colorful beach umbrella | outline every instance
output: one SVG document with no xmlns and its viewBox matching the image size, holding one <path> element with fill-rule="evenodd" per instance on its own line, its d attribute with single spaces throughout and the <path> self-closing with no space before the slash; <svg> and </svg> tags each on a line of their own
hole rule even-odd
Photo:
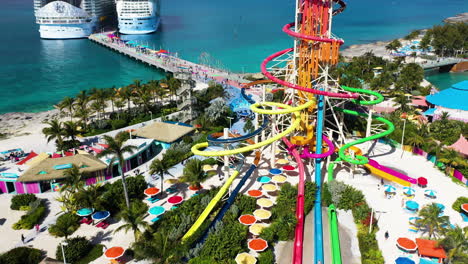
<svg viewBox="0 0 468 264">
<path fill-rule="evenodd" d="M 396 187 L 395 187 L 391 185 L 384 185 L 385 191 L 386 192 L 390 193 L 394 193 L 396 191 Z"/>
<path fill-rule="evenodd" d="M 257 181 L 261 183 L 269 183 L 271 180 L 271 178 L 267 176 L 262 176 L 258 178 Z"/>
<path fill-rule="evenodd" d="M 282 183 L 286 182 L 287 178 L 284 176 L 280 175 L 276 175 L 272 177 L 272 181 L 276 183 Z"/>
<path fill-rule="evenodd" d="M 415 195 L 415 189 L 410 187 L 403 187 L 404 193 L 405 194 L 409 196 L 411 196 Z"/>
<path fill-rule="evenodd" d="M 271 174 L 276 175 L 280 174 L 282 171 L 279 169 L 273 168 L 275 169 L 271 169 L 270 172 Z"/>
<path fill-rule="evenodd" d="M 253 234 L 254 235 L 260 235 L 261 231 L 268 226 L 265 225 L 267 224 L 258 223 L 256 223 L 252 225 L 249 228 L 249 232 Z"/>
<path fill-rule="evenodd" d="M 395 260 L 395 264 L 414 264 L 416 263 L 412 260 L 406 257 L 400 257 Z"/>
<path fill-rule="evenodd" d="M 83 217 L 91 215 L 94 212 L 94 208 L 82 208 L 80 209 L 75 213 L 79 216 Z"/>
<path fill-rule="evenodd" d="M 262 191 L 258 190 L 257 190 L 253 189 L 255 190 L 250 190 L 248 191 L 248 195 L 252 197 L 259 197 L 263 195 Z"/>
<path fill-rule="evenodd" d="M 290 165 L 287 165 L 283 166 L 283 169 L 289 171 L 291 171 L 295 169 L 295 167 Z"/>
<path fill-rule="evenodd" d="M 257 263 L 257 259 L 253 256 L 251 254 L 247 253 L 243 252 L 245 253 L 241 253 L 236 256 L 235 261 L 238 264 L 255 264 Z"/>
<path fill-rule="evenodd" d="M 434 190 L 430 189 L 426 190 L 425 190 L 424 194 L 426 194 L 424 195 L 431 198 L 435 198 L 437 194 L 438 193 Z"/>
<path fill-rule="evenodd" d="M 262 239 L 253 239 L 248 242 L 248 248 L 254 251 L 260 252 L 263 251 L 268 248 L 268 244 L 266 240 Z"/>
<path fill-rule="evenodd" d="M 282 165 L 288 164 L 290 162 L 288 160 L 284 159 L 278 159 L 276 163 Z"/>
<path fill-rule="evenodd" d="M 262 186 L 262 190 L 264 190 L 268 192 L 276 191 L 277 189 L 277 187 L 273 184 L 265 184 Z"/>
<path fill-rule="evenodd" d="M 273 204 L 274 204 L 272 200 L 265 198 L 262 198 L 258 199 L 256 203 L 258 203 L 256 204 L 262 207 L 266 207 L 265 208 L 273 206 Z"/>
<path fill-rule="evenodd" d="M 178 183 L 178 180 L 176 179 L 168 179 L 164 181 L 165 183 L 169 184 L 173 184 Z"/>
<path fill-rule="evenodd" d="M 468 213 L 468 203 L 463 204 L 461 205 L 461 209 L 466 213 Z"/>
<path fill-rule="evenodd" d="M 408 251 L 415 251 L 417 248 L 417 244 L 412 240 L 408 238 L 404 237 L 401 237 L 397 239 L 397 244 L 396 242 L 397 247 L 398 247 L 403 250 Z"/>
<path fill-rule="evenodd" d="M 419 204 L 417 202 L 413 201 L 407 201 L 406 204 L 406 208 L 410 210 L 414 211 L 419 209 Z"/>
<path fill-rule="evenodd" d="M 241 215 L 238 219 L 239 222 L 244 225 L 250 225 L 254 224 L 257 220 L 254 215 L 245 214 L 247 215 Z"/>
<path fill-rule="evenodd" d="M 122 247 L 112 247 L 108 249 L 107 249 L 104 254 L 107 259 L 117 259 L 123 256 L 125 251 Z"/>
<path fill-rule="evenodd" d="M 182 196 L 181 196 L 175 195 L 177 196 L 173 196 L 168 199 L 168 202 L 175 205 L 175 204 L 179 204 L 184 200 Z"/>
<path fill-rule="evenodd" d="M 263 209 L 258 209 L 254 211 L 253 214 L 257 219 L 261 219 L 262 220 L 267 219 L 271 217 L 271 212 Z"/>
<path fill-rule="evenodd" d="M 101 221 L 106 219 L 110 216 L 110 212 L 108 211 L 99 211 L 97 212 L 92 215 L 92 219 L 97 221 Z"/>
<path fill-rule="evenodd" d="M 155 206 L 151 208 L 150 208 L 148 212 L 149 212 L 149 214 L 158 216 L 159 215 L 163 214 L 165 211 L 164 207 L 160 206 Z"/>
<path fill-rule="evenodd" d="M 161 190 L 155 187 L 151 187 L 146 189 L 145 188 L 144 194 L 148 196 L 153 196 L 159 193 L 160 191 Z"/>
<path fill-rule="evenodd" d="M 419 186 L 423 187 L 427 186 L 428 181 L 427 180 L 425 177 L 419 177 L 417 180 Z"/>
</svg>

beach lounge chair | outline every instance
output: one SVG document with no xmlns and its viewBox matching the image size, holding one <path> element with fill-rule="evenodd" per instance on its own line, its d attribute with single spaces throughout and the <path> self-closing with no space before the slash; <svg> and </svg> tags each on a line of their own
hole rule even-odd
<svg viewBox="0 0 468 264">
<path fill-rule="evenodd" d="M 104 223 L 101 227 L 102 229 L 106 229 L 110 224 L 106 222 L 102 222 Z"/>
<path fill-rule="evenodd" d="M 194 197 L 198 195 L 198 193 L 194 193 L 194 194 L 190 196 L 193 197 Z"/>
<path fill-rule="evenodd" d="M 464 222 L 468 222 L 468 216 L 466 214 L 462 213 L 460 213 L 461 216 Z"/>
<path fill-rule="evenodd" d="M 152 223 L 159 221 L 157 220 L 161 220 L 160 219 L 159 215 L 158 217 L 156 217 L 152 219 L 151 218 L 151 222 L 154 222 Z"/>
<path fill-rule="evenodd" d="M 93 221 L 92 219 L 86 219 L 88 220 L 83 223 L 90 225 L 94 222 Z"/>
<path fill-rule="evenodd" d="M 87 218 L 83 218 L 78 222 L 81 224 L 83 224 L 87 222 L 89 220 Z"/>
<path fill-rule="evenodd" d="M 98 227 L 101 227 L 105 224 L 104 221 L 102 221 L 100 222 L 94 226 Z"/>
<path fill-rule="evenodd" d="M 177 209 L 179 207 L 177 206 L 173 206 L 172 205 L 171 210 Z"/>
</svg>

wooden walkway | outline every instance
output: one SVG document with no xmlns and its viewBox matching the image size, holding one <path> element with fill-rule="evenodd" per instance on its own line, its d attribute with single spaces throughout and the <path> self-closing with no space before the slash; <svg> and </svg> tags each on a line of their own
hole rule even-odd
<svg viewBox="0 0 468 264">
<path fill-rule="evenodd" d="M 217 69 L 204 65 L 197 64 L 183 59 L 166 54 L 161 53 L 157 53 L 157 51 L 147 48 L 143 49 L 140 47 L 134 47 L 126 44 L 122 41 L 118 39 L 112 39 L 108 37 L 107 33 L 101 33 L 97 34 L 93 34 L 88 37 L 90 40 L 129 57 L 160 69 L 166 72 L 174 73 L 178 73 L 182 72 L 191 73 L 192 79 L 206 83 L 210 81 L 222 82 L 223 79 L 227 84 L 239 87 L 241 83 L 246 83 L 250 81 L 243 79 L 240 75 Z"/>
</svg>

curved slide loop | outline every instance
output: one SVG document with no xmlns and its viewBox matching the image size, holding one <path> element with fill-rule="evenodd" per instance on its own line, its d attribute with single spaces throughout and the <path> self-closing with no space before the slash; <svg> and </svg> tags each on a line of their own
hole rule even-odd
<svg viewBox="0 0 468 264">
<path fill-rule="evenodd" d="M 384 101 L 384 96 L 377 92 L 369 90 L 357 88 L 354 88 L 342 85 L 341 87 L 345 90 L 348 91 L 358 93 L 362 93 L 376 97 L 376 99 L 370 101 L 360 100 L 357 99 L 351 100 L 355 103 L 361 105 L 374 105 L 380 103 Z"/>
<path fill-rule="evenodd" d="M 345 98 L 356 99 L 360 96 L 358 94 L 346 93 L 338 93 L 322 91 L 317 89 L 313 89 L 304 87 L 284 81 L 274 76 L 267 70 L 266 65 L 275 58 L 280 56 L 286 53 L 293 51 L 293 48 L 289 48 L 284 50 L 277 52 L 269 56 L 262 62 L 261 66 L 261 70 L 264 75 L 271 80 L 281 85 L 289 87 L 298 90 L 315 94 L 320 95 L 336 98 Z"/>
<path fill-rule="evenodd" d="M 208 136 L 207 139 L 210 143 L 221 144 L 225 144 L 234 143 L 242 141 L 247 140 L 261 133 L 267 127 L 269 122 L 267 116 L 265 116 L 262 124 L 259 128 L 252 132 L 248 134 L 242 136 L 230 138 L 224 139 L 226 138 L 215 138 L 213 134 Z"/>
<path fill-rule="evenodd" d="M 315 159 L 319 158 L 323 158 L 327 157 L 331 155 L 335 152 L 335 147 L 332 141 L 329 139 L 324 135 L 322 135 L 322 139 L 324 140 L 328 147 L 328 151 L 324 153 L 318 154 L 314 153 L 310 153 L 309 148 L 310 147 L 305 147 L 303 152 L 301 156 L 303 158 L 313 158 Z"/>
</svg>

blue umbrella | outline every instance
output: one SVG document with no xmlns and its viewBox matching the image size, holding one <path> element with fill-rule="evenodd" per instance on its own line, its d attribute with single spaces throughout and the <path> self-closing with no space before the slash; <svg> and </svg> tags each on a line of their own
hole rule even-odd
<svg viewBox="0 0 468 264">
<path fill-rule="evenodd" d="M 91 215 L 94 211 L 94 208 L 84 208 L 80 209 L 75 213 L 79 216 L 83 217 Z"/>
<path fill-rule="evenodd" d="M 415 193 L 415 189 L 410 187 L 403 187 L 404 193 L 410 196 L 414 195 Z"/>
<path fill-rule="evenodd" d="M 108 211 L 99 211 L 97 212 L 92 215 L 92 219 L 95 220 L 99 221 L 107 219 L 110 215 L 110 212 Z"/>
<path fill-rule="evenodd" d="M 281 173 L 281 170 L 279 169 L 273 168 L 275 169 L 271 169 L 270 172 L 272 174 L 276 175 Z"/>
<path fill-rule="evenodd" d="M 384 185 L 385 191 L 386 192 L 392 193 L 396 191 L 396 188 L 394 186 L 390 185 Z"/>
<path fill-rule="evenodd" d="M 416 263 L 412 260 L 406 257 L 400 257 L 395 260 L 395 264 L 414 264 Z"/>
<path fill-rule="evenodd" d="M 258 178 L 257 181 L 261 183 L 267 183 L 271 181 L 271 178 L 266 176 L 262 176 Z"/>
<path fill-rule="evenodd" d="M 429 197 L 436 197 L 437 192 L 433 190 L 429 189 L 427 190 L 425 190 L 425 195 Z"/>
<path fill-rule="evenodd" d="M 163 214 L 165 211 L 164 207 L 160 206 L 155 206 L 149 209 L 149 214 L 155 215 L 157 216 Z"/>
<path fill-rule="evenodd" d="M 407 201 L 406 204 L 406 208 L 410 210 L 418 210 L 419 206 L 419 204 L 417 202 L 413 201 Z"/>
</svg>

